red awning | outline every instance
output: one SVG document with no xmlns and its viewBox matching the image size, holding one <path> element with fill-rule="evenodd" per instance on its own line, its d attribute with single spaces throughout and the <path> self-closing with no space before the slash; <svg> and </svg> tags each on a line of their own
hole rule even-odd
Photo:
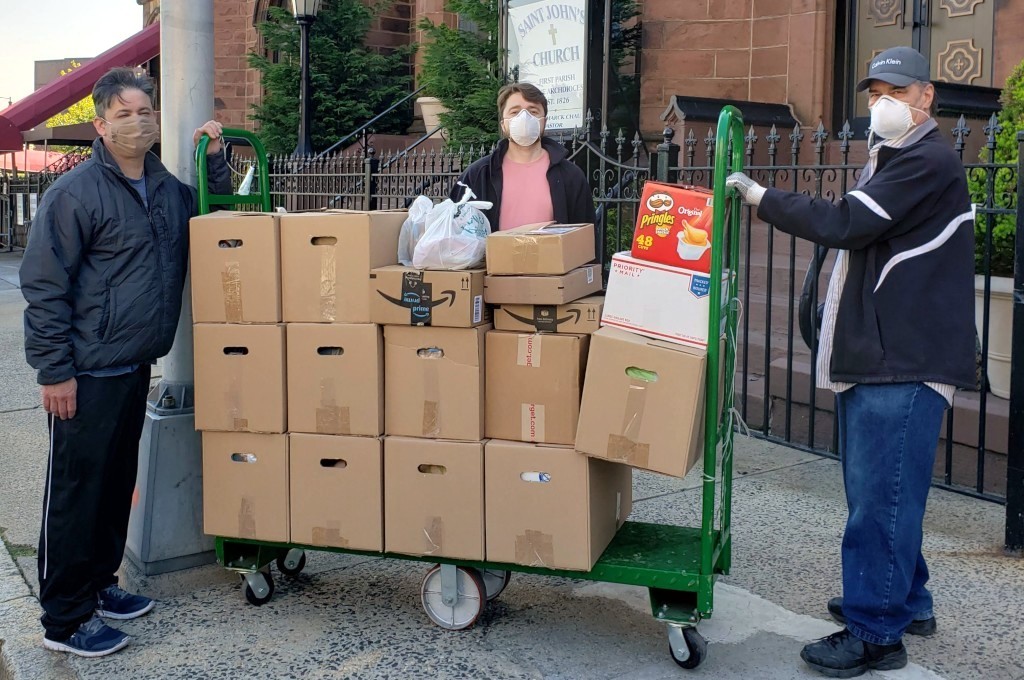
<svg viewBox="0 0 1024 680">
<path fill-rule="evenodd" d="M 98 56 L 88 63 L 57 79 L 0 112 L 0 151 L 11 151 L 21 149 L 24 143 L 21 133 L 31 129 L 90 94 L 97 80 L 111 68 L 138 66 L 159 55 L 159 23 L 155 22 L 140 32 Z"/>
</svg>

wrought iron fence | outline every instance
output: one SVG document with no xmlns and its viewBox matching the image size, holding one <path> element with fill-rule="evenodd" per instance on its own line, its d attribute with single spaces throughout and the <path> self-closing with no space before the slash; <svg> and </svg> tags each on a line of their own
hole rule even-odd
<svg viewBox="0 0 1024 680">
<path fill-rule="evenodd" d="M 26 245 L 28 233 L 39 201 L 45 191 L 57 178 L 89 158 L 91 154 L 87 148 L 64 154 L 40 172 L 19 172 L 0 170 L 0 251 L 9 251 Z"/>
</svg>

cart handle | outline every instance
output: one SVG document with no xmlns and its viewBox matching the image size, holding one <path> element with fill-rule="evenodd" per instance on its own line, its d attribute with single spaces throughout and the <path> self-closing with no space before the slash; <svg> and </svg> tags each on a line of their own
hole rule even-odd
<svg viewBox="0 0 1024 680">
<path fill-rule="evenodd" d="M 243 129 L 223 128 L 221 139 L 238 139 L 247 142 L 254 150 L 256 157 L 259 186 L 260 190 L 259 194 L 243 195 L 235 193 L 225 195 L 211 194 L 208 185 L 208 163 L 206 150 L 211 140 L 208 135 L 203 134 L 196 149 L 196 160 L 198 179 L 199 214 L 208 214 L 212 206 L 237 206 L 242 205 L 259 206 L 260 211 L 269 213 L 272 209 L 269 180 L 269 166 L 265 146 L 254 133 Z"/>
</svg>

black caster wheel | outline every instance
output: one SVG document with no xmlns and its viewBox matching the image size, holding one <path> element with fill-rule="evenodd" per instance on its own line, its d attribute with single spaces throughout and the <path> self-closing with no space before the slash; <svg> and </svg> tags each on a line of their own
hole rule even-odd
<svg viewBox="0 0 1024 680">
<path fill-rule="evenodd" d="M 685 669 L 696 669 L 707 657 L 707 642 L 695 627 L 683 627 L 669 625 L 669 643 L 670 653 L 676 664 Z"/>
<path fill-rule="evenodd" d="M 276 564 L 279 571 L 286 576 L 293 577 L 301 573 L 306 565 L 306 553 L 300 549 L 291 549 L 285 555 L 277 557 Z"/>
<path fill-rule="evenodd" d="M 267 572 L 256 572 L 245 574 L 243 577 L 245 584 L 244 589 L 246 600 L 251 604 L 255 606 L 260 606 L 270 601 L 274 593 L 275 588 L 273 579 L 269 571 Z"/>
<path fill-rule="evenodd" d="M 485 586 L 487 602 L 498 598 L 508 585 L 512 577 L 512 571 L 489 569 L 483 569 L 478 572 Z"/>
</svg>

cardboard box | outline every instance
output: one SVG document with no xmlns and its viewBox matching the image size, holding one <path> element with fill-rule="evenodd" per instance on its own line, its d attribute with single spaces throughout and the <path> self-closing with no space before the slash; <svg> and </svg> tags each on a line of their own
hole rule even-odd
<svg viewBox="0 0 1024 680">
<path fill-rule="evenodd" d="M 588 571 L 592 568 L 632 510 L 631 468 L 583 456 L 572 449 L 492 440 L 485 446 L 486 530 L 487 561 L 536 567 Z"/>
<path fill-rule="evenodd" d="M 289 542 L 289 492 L 288 437 L 283 434 L 261 434 L 204 432 L 202 436 L 203 448 L 203 503 L 204 531 L 207 535 L 284 542 Z"/>
<path fill-rule="evenodd" d="M 485 336 L 490 326 L 465 329 L 425 327 L 387 326 L 385 330 L 385 360 L 386 430 L 388 434 L 439 439 L 478 441 L 484 437 L 484 376 Z"/>
<path fill-rule="evenodd" d="M 400 229 L 407 216 L 407 211 L 358 212 L 354 211 L 327 211 L 307 213 L 290 213 L 281 216 L 281 249 L 283 280 L 283 317 L 286 322 L 325 322 L 370 323 L 371 269 L 397 263 L 397 246 Z"/>
<path fill-rule="evenodd" d="M 279 254 L 279 219 L 277 214 L 219 211 L 195 217 L 190 221 L 190 247 L 193 317 L 195 323 L 276 323 L 281 321 L 281 270 Z"/>
<path fill-rule="evenodd" d="M 484 466 L 482 442 L 458 442 L 389 437 L 385 441 L 385 546 L 387 552 L 415 555 L 427 555 L 457 559 L 483 560 L 485 552 L 484 535 Z"/>
<path fill-rule="evenodd" d="M 195 353 L 195 426 L 197 430 L 272 433 L 287 432 L 286 405 L 285 332 L 283 325 L 195 324 L 194 329 Z"/>
<path fill-rule="evenodd" d="M 591 337 L 591 345 L 575 449 L 589 455 L 676 477 L 683 477 L 702 456 L 706 354 L 679 345 L 653 340 L 610 328 L 603 328 Z"/>
<path fill-rule="evenodd" d="M 500 439 L 573 446 L 578 422 L 580 401 L 589 345 L 589 335 L 521 334 L 491 330 L 486 337 L 486 437 Z"/>
<path fill-rule="evenodd" d="M 492 233 L 486 240 L 486 253 L 487 271 L 489 275 L 561 275 L 595 260 L 595 247 L 594 224 L 534 224 Z"/>
<path fill-rule="evenodd" d="M 378 438 L 299 434 L 290 434 L 290 499 L 291 542 L 306 545 L 323 546 L 379 552 L 383 550 L 383 463 L 382 440 Z"/>
<path fill-rule="evenodd" d="M 287 324 L 288 425 L 291 432 L 344 435 L 381 436 L 384 430 L 384 390 L 383 341 L 381 328 L 374 324 Z"/>
<path fill-rule="evenodd" d="M 633 238 L 632 255 L 637 258 L 706 273 L 710 273 L 713 223 L 713 194 L 710 190 L 699 187 L 665 184 L 648 181 L 645 185 L 638 211 Z"/>
<path fill-rule="evenodd" d="M 437 270 L 421 270 L 400 266 L 390 266 L 376 269 L 370 274 L 374 288 L 371 315 L 373 322 L 385 325 L 404 325 L 467 328 L 491 323 L 491 310 L 484 305 L 484 270 L 447 271 Z"/>
<path fill-rule="evenodd" d="M 701 273 L 636 259 L 625 253 L 613 255 L 601 324 L 663 340 L 702 349 L 707 347 L 710 306 L 710 276 Z M 728 270 L 722 274 L 722 306 L 728 299 Z M 726 317 L 723 313 L 721 327 L 724 333 Z"/>
<path fill-rule="evenodd" d="M 533 276 L 486 276 L 484 283 L 484 301 L 491 304 L 520 304 L 561 305 L 573 302 L 588 295 L 600 292 L 602 285 L 601 271 L 598 265 L 590 265 L 573 270 L 565 275 Z"/>
<path fill-rule="evenodd" d="M 565 305 L 522 305 L 506 304 L 494 309 L 494 325 L 497 330 L 524 332 L 534 332 L 587 334 L 595 332 L 600 326 L 600 321 L 604 304 L 604 296 L 590 296 Z"/>
</svg>

